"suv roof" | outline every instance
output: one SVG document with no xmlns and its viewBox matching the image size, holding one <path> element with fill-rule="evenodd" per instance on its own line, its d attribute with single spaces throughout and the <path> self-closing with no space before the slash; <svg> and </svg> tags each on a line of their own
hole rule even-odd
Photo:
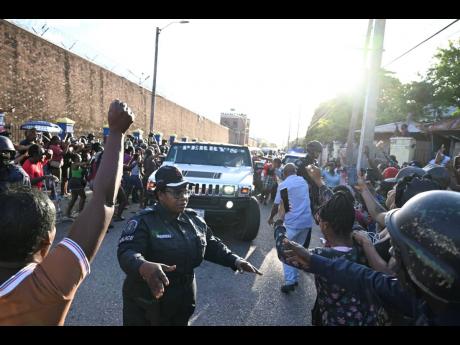
<svg viewBox="0 0 460 345">
<path fill-rule="evenodd" d="M 224 146 L 237 147 L 242 148 L 240 147 L 245 147 L 250 148 L 246 145 L 239 145 L 227 143 L 206 142 L 205 142 L 175 142 L 171 145 L 205 145 Z"/>
<path fill-rule="evenodd" d="M 289 156 L 294 157 L 304 157 L 308 154 L 307 153 L 291 152 L 290 153 L 286 153 L 285 156 L 285 157 Z"/>
</svg>

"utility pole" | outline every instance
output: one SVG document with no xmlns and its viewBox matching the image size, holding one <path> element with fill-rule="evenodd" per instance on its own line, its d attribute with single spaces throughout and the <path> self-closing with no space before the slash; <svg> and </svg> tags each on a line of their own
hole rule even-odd
<svg viewBox="0 0 460 345">
<path fill-rule="evenodd" d="M 151 104 L 151 108 L 150 125 L 149 130 L 151 134 L 153 131 L 153 127 L 155 110 L 156 88 L 157 65 L 158 49 L 158 43 L 159 39 L 160 29 L 159 27 L 156 27 L 156 32 L 155 49 L 154 66 L 153 83 L 152 87 Z"/>
<path fill-rule="evenodd" d="M 296 146 L 298 146 L 299 131 L 300 123 L 300 115 L 301 113 L 300 108 L 299 106 L 298 122 L 297 130 L 296 141 Z"/>
<path fill-rule="evenodd" d="M 386 19 L 376 19 L 375 24 L 373 29 L 372 50 L 369 79 L 364 109 L 361 132 L 358 159 L 357 166 L 358 172 L 363 165 L 363 151 L 365 146 L 368 146 L 371 157 L 374 152 L 374 145 L 373 145 L 378 98 L 379 94 L 379 85 L 381 74 L 381 66 L 385 26 Z"/>
<path fill-rule="evenodd" d="M 289 150 L 290 137 L 291 127 L 291 115 L 289 118 L 289 129 L 288 136 L 287 147 L 286 152 L 290 151 Z"/>
<path fill-rule="evenodd" d="M 346 159 L 346 165 L 350 167 L 357 163 L 354 160 L 354 140 L 356 125 L 357 120 L 362 103 L 362 95 L 365 88 L 367 79 L 366 66 L 368 50 L 369 43 L 373 25 L 374 20 L 369 19 L 367 33 L 364 46 L 363 61 L 363 75 L 362 79 L 358 84 L 355 90 L 354 94 L 353 105 L 348 136 L 347 140 Z"/>
</svg>

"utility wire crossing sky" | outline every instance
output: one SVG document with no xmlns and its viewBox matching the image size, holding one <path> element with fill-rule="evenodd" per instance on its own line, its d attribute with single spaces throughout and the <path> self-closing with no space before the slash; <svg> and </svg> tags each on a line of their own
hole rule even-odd
<svg viewBox="0 0 460 345">
<path fill-rule="evenodd" d="M 351 92 L 359 79 L 362 69 L 362 52 L 368 23 L 367 19 L 353 20 L 349 19 L 335 20 L 316 19 L 294 20 L 198 20 L 183 18 L 188 24 L 173 23 L 161 32 L 159 42 L 157 82 L 157 94 L 219 123 L 221 112 L 229 112 L 232 108 L 238 113 L 247 114 L 251 120 L 250 136 L 268 139 L 280 145 L 286 145 L 291 118 L 291 140 L 304 136 L 316 106 L 340 93 Z M 178 19 L 112 20 L 45 19 L 41 20 L 14 19 L 9 21 L 24 27 L 50 41 L 151 90 L 153 75 L 155 36 L 155 26 L 162 28 Z M 460 36 L 460 26 L 458 21 L 411 51 L 407 51 L 450 24 L 455 19 L 389 19 L 386 23 L 382 64 L 404 83 L 420 79 L 418 73 L 423 75 L 433 62 L 432 58 L 438 47 L 447 47 L 448 40 L 457 40 Z"/>
</svg>

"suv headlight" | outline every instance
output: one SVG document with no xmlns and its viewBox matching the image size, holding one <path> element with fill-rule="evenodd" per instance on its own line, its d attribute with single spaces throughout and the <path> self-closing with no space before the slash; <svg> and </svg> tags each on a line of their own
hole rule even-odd
<svg viewBox="0 0 460 345">
<path fill-rule="evenodd" d="M 227 195 L 231 195 L 235 193 L 235 187 L 230 185 L 225 185 L 223 188 L 223 194 Z"/>
<path fill-rule="evenodd" d="M 245 187 L 241 187 L 240 191 L 240 195 L 249 195 L 251 191 L 251 188 L 247 186 L 243 186 Z"/>
</svg>

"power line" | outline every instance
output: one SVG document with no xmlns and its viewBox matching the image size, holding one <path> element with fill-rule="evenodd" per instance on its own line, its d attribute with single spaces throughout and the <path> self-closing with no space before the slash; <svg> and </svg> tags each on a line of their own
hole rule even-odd
<svg viewBox="0 0 460 345">
<path fill-rule="evenodd" d="M 384 66 L 384 68 L 406 55 L 421 45 L 437 35 L 448 28 L 449 27 L 456 23 L 456 22 L 460 20 L 458 18 L 451 23 L 440 30 L 426 39 L 421 42 L 412 48 L 396 58 Z"/>
<path fill-rule="evenodd" d="M 451 23 L 446 26 L 434 34 L 418 44 L 412 48 L 396 58 L 381 68 L 385 68 L 389 65 L 406 55 L 410 52 L 437 35 L 460 20 L 460 19 L 456 19 Z M 318 118 L 316 120 L 313 124 L 310 124 L 307 130 L 307 132 L 318 124 L 320 120 L 330 114 L 332 114 L 331 113 L 327 111 L 324 113 Z"/>
</svg>

